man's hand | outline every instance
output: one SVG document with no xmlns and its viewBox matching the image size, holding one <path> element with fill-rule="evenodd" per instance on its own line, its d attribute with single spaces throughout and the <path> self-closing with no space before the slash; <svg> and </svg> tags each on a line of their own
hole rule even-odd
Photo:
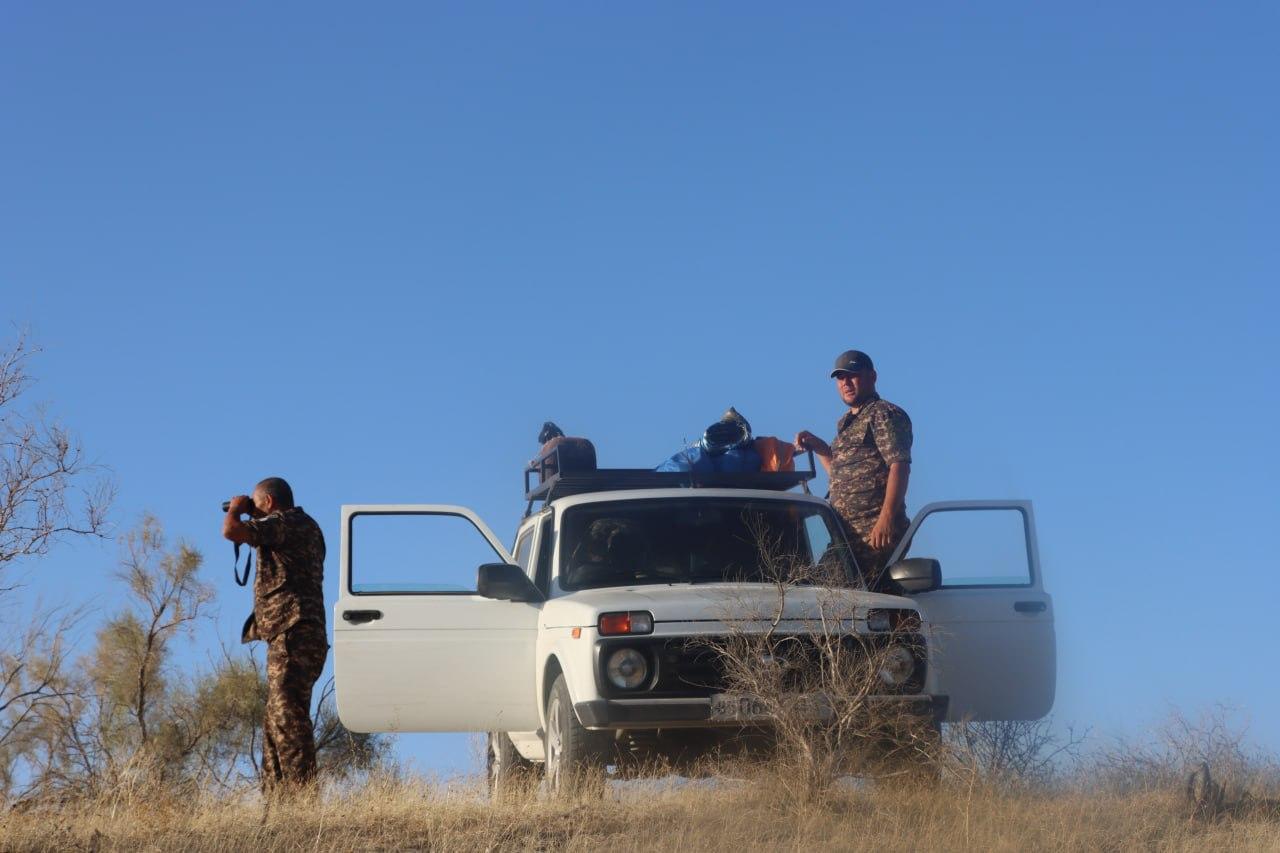
<svg viewBox="0 0 1280 853">
<path fill-rule="evenodd" d="M 898 509 L 904 507 L 905 498 L 910 472 L 910 462 L 895 462 L 890 465 L 884 501 L 876 523 L 868 539 L 868 544 L 873 548 L 879 550 L 895 544 L 892 537 L 893 520 Z"/>
<path fill-rule="evenodd" d="M 874 550 L 881 550 L 889 547 L 894 544 L 892 537 L 892 519 L 881 514 L 879 517 L 868 538 L 868 543 Z"/>
<path fill-rule="evenodd" d="M 824 440 L 808 431 L 801 431 L 795 436 L 794 446 L 797 453 L 812 450 L 829 476 L 831 472 L 831 448 Z"/>
<path fill-rule="evenodd" d="M 240 495 L 230 498 L 227 514 L 224 518 L 223 531 L 224 538 L 239 544 L 251 544 L 252 530 L 239 518 L 243 514 L 254 514 L 255 508 L 251 498 L 244 495 Z"/>
<path fill-rule="evenodd" d="M 794 442 L 794 446 L 797 452 L 803 452 L 811 450 L 818 456 L 827 457 L 831 456 L 831 449 L 827 442 L 812 433 L 808 431 L 801 431 L 796 436 Z"/>
</svg>

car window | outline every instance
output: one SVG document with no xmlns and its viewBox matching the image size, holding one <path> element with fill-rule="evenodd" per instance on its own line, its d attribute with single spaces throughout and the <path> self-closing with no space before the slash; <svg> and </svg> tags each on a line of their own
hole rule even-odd
<svg viewBox="0 0 1280 853">
<path fill-rule="evenodd" d="M 534 528 L 530 527 L 520 535 L 515 545 L 514 554 L 515 563 L 528 571 Z"/>
<path fill-rule="evenodd" d="M 478 565 L 502 559 L 477 527 L 468 518 L 450 513 L 356 513 L 350 519 L 349 564 L 349 589 L 353 594 L 436 593 L 467 593 L 475 591 Z"/>
<path fill-rule="evenodd" d="M 560 584 L 567 589 L 643 584 L 730 581 L 853 582 L 856 575 L 831 512 L 821 504 L 767 500 L 698 498 L 655 501 L 621 501 L 584 504 L 566 509 L 561 520 Z"/>
<path fill-rule="evenodd" d="M 913 535 L 908 550 L 910 556 L 937 558 L 941 566 L 943 587 L 975 587 L 1028 586 L 1033 584 L 1027 543 L 1026 520 L 1021 510 L 1012 509 L 950 510 L 935 511 L 926 516 Z"/>
<path fill-rule="evenodd" d="M 554 533 L 552 517 L 548 516 L 543 523 L 539 543 L 535 577 L 534 581 L 535 585 L 544 595 L 548 594 L 550 577 L 551 559 L 554 548 Z"/>
</svg>

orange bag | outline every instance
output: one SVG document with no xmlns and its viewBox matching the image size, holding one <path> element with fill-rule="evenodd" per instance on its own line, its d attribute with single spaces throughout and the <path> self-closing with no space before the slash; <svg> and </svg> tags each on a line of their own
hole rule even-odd
<svg viewBox="0 0 1280 853">
<path fill-rule="evenodd" d="M 762 460 L 761 471 L 770 472 L 791 471 L 795 470 L 794 455 L 795 451 L 792 443 L 783 441 L 775 437 L 762 437 L 755 440 L 754 448 Z"/>
</svg>

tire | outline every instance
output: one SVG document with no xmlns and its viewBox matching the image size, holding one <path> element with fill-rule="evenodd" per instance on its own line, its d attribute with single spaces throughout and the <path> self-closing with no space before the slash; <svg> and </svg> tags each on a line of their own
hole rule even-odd
<svg viewBox="0 0 1280 853">
<path fill-rule="evenodd" d="M 608 741 L 605 734 L 589 731 L 581 725 L 573 708 L 569 692 L 563 675 L 558 673 L 548 694 L 544 738 L 545 776 L 548 792 L 553 796 L 565 796 L 576 792 L 595 779 L 603 776 Z"/>
<path fill-rule="evenodd" d="M 519 754 L 506 732 L 489 732 L 488 736 L 487 753 L 487 765 L 488 787 L 491 800 L 498 800 L 530 787 L 533 774 L 533 764 Z"/>
</svg>

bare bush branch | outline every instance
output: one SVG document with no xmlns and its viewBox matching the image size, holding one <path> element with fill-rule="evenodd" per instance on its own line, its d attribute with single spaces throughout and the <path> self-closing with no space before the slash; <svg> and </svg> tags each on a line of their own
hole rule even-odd
<svg viewBox="0 0 1280 853">
<path fill-rule="evenodd" d="M 213 590 L 197 578 L 203 556 L 183 542 L 174 552 L 166 553 L 164 533 L 157 519 L 146 515 L 139 525 L 125 537 L 125 551 L 118 577 L 126 583 L 140 609 L 137 614 L 127 614 L 109 624 L 99 646 L 99 671 L 105 672 L 127 660 L 131 711 L 138 728 L 139 743 L 144 746 L 148 740 L 148 716 L 153 698 L 150 694 L 163 688 L 161 669 L 171 636 L 180 631 L 189 630 L 213 597 Z"/>
<path fill-rule="evenodd" d="M 1070 727 L 1063 733 L 1056 732 L 1051 718 L 1031 721 L 990 721 L 953 723 L 946 726 L 945 742 L 953 767 L 963 775 L 972 775 L 987 784 L 1002 785 L 1046 785 L 1067 765 L 1078 764 L 1089 730 L 1079 733 Z"/>
<path fill-rule="evenodd" d="M 70 633 L 83 614 L 78 610 L 42 610 L 21 632 L 6 639 L 5 648 L 0 651 L 0 798 L 11 791 L 15 782 L 15 768 L 22 764 L 25 755 L 31 750 L 44 714 L 74 695 L 75 687 L 67 677 L 67 661 Z"/>
<path fill-rule="evenodd" d="M 885 674 L 905 666 L 912 669 L 923 650 L 916 632 L 919 624 L 906 617 L 885 632 L 871 633 L 866 629 L 866 607 L 851 589 L 849 563 L 838 545 L 822 555 L 802 555 L 786 549 L 778 532 L 766 529 L 763 520 L 748 519 L 758 554 L 758 570 L 768 586 L 745 584 L 729 595 L 724 608 L 725 633 L 700 641 L 716 655 L 726 697 L 741 697 L 744 706 L 765 722 L 776 747 L 777 766 L 785 768 L 775 781 L 792 800 L 806 804 L 823 795 L 839 776 L 852 772 L 898 775 L 929 767 L 937 745 L 932 721 L 896 695 Z"/>
<path fill-rule="evenodd" d="M 183 543 L 168 551 L 160 523 L 148 515 L 124 539 L 118 577 L 127 584 L 131 601 L 124 611 L 111 618 L 97 631 L 95 648 L 69 675 L 63 658 L 58 658 L 58 680 L 44 689 L 49 695 L 22 721 L 24 729 L 22 759 L 32 792 L 86 795 L 126 782 L 187 778 L 184 768 L 194 750 L 219 726 L 205 715 L 190 725 L 189 716 L 200 713 L 199 691 L 185 687 L 185 678 L 171 677 L 167 670 L 170 640 L 177 634 L 189 630 L 212 600 L 213 590 L 199 580 L 200 554 Z"/>
<path fill-rule="evenodd" d="M 223 654 L 211 667 L 184 673 L 170 665 L 173 639 L 190 631 L 213 602 L 213 590 L 200 580 L 201 555 L 182 541 L 170 548 L 159 521 L 148 515 L 123 538 L 117 578 L 128 588 L 128 605 L 98 628 L 94 649 L 77 662 L 67 662 L 65 636 L 71 623 L 46 620 L 33 625 L 23 643 L 0 655 L 0 737 L 0 793 L 26 803 L 84 801 L 114 796 L 116 791 L 172 796 L 207 791 L 225 794 L 256 789 L 260 770 L 256 754 L 261 741 L 267 694 L 266 673 L 249 651 Z M 315 728 L 320 764 L 329 779 L 353 779 L 382 765 L 390 746 L 387 737 L 349 732 L 336 717 L 331 681 L 319 697 Z"/>
<path fill-rule="evenodd" d="M 104 468 L 88 459 L 78 438 L 61 424 L 49 417 L 43 406 L 33 405 L 24 411 L 19 404 L 34 382 L 26 367 L 37 351 L 22 334 L 10 348 L 0 353 L 0 568 L 20 558 L 45 555 L 56 541 L 72 536 L 105 536 L 108 532 L 106 513 L 115 495 L 112 479 Z"/>
<path fill-rule="evenodd" d="M 1174 709 L 1162 724 L 1152 728 L 1147 738 L 1140 740 L 1120 738 L 1091 756 L 1080 772 L 1081 782 L 1121 792 L 1181 789 L 1192 772 L 1204 765 L 1210 767 L 1215 778 L 1227 785 L 1242 788 L 1272 788 L 1280 783 L 1280 760 L 1250 743 L 1247 738 L 1247 726 L 1229 707 L 1218 705 L 1193 717 Z"/>
</svg>

